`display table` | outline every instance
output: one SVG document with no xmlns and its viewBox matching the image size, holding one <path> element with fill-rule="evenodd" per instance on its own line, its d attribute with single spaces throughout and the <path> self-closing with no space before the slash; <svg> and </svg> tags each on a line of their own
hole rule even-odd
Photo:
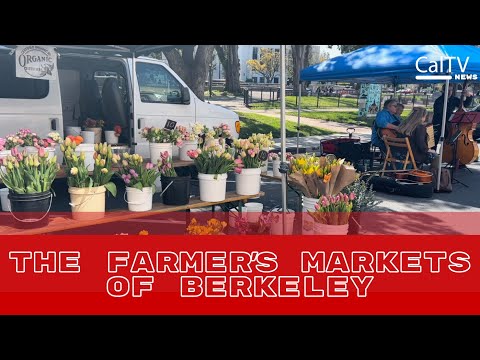
<svg viewBox="0 0 480 360">
<path fill-rule="evenodd" d="M 213 207 L 216 205 L 232 203 L 238 203 L 239 205 L 247 200 L 264 196 L 264 192 L 254 195 L 239 195 L 234 192 L 227 192 L 225 200 L 217 202 L 206 202 L 202 201 L 197 197 L 190 199 L 189 204 L 180 206 L 170 205 L 165 205 L 162 203 L 154 203 L 151 211 L 145 212 L 132 212 L 125 210 L 117 210 L 107 211 L 104 217 L 96 220 L 74 220 L 69 217 L 51 215 L 49 225 L 45 227 L 25 230 L 18 229 L 8 226 L 0 226 L 0 235 L 31 235 L 51 233 L 73 229 L 122 221 L 146 217 L 161 213 L 165 213 L 181 211 L 206 207 Z M 5 212 L 0 215 L 0 224 L 4 224 L 12 217 L 10 213 Z"/>
</svg>

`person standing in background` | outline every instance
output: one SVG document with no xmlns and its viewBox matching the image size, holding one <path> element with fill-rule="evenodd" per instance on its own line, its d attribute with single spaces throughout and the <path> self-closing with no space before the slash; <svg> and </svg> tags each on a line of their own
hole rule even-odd
<svg viewBox="0 0 480 360">
<path fill-rule="evenodd" d="M 440 138 L 443 115 L 445 92 L 445 85 L 443 85 L 442 90 L 443 91 L 442 95 L 435 100 L 433 107 L 433 118 L 432 122 L 434 127 L 435 147 L 438 143 Z M 459 98 L 454 95 L 454 84 L 449 84 L 449 86 L 447 94 L 448 98 L 447 102 L 446 121 L 448 122 L 451 116 L 456 109 L 461 108 L 461 103 Z M 461 96 L 466 96 L 462 106 L 466 107 L 470 106 L 473 100 L 473 95 L 472 91 L 468 90 L 465 86 Z M 448 136 L 448 126 L 445 127 L 445 138 L 449 137 Z"/>
</svg>

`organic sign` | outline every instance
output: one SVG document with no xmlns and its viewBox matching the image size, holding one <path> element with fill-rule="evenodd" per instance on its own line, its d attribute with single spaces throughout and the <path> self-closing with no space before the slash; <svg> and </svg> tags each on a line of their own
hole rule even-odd
<svg viewBox="0 0 480 360">
<path fill-rule="evenodd" d="M 168 118 L 164 127 L 164 129 L 168 130 L 172 130 L 175 129 L 177 122 L 169 119 Z"/>
<path fill-rule="evenodd" d="M 57 80 L 57 54 L 53 47 L 46 46 L 30 45 L 28 46 L 17 46 L 15 53 L 16 71 L 16 77 L 50 80 Z"/>
</svg>

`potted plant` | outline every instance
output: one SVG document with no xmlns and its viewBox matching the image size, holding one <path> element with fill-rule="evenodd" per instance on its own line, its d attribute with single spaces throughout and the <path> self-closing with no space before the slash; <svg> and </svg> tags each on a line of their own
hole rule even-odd
<svg viewBox="0 0 480 360">
<path fill-rule="evenodd" d="M 150 161 L 155 164 L 160 160 L 160 154 L 166 151 L 173 156 L 173 144 L 181 143 L 181 135 L 178 129 L 170 130 L 163 128 L 150 127 L 146 127 L 141 130 L 140 134 L 143 138 L 147 139 L 149 143 L 150 155 Z"/>
<path fill-rule="evenodd" d="M 122 131 L 122 127 L 119 125 L 115 125 L 113 129 L 114 130 L 105 130 L 105 141 L 109 144 L 118 144 L 120 135 L 121 135 Z"/>
<path fill-rule="evenodd" d="M 308 214 L 314 219 L 314 233 L 317 235 L 348 235 L 349 219 L 353 206 L 353 201 L 356 196 L 354 192 L 349 193 L 340 193 L 334 196 L 330 195 L 328 196 L 321 196 L 317 203 L 315 205 L 315 210 L 313 211 L 308 210 Z"/>
<path fill-rule="evenodd" d="M 98 119 L 87 118 L 84 123 L 84 127 L 86 131 L 93 131 L 94 133 L 94 144 L 98 144 L 102 142 L 102 130 L 105 124 L 104 120 Z"/>
<path fill-rule="evenodd" d="M 261 173 L 262 160 L 260 160 L 259 155 L 260 149 L 258 145 L 254 145 L 247 139 L 235 139 L 233 143 L 235 151 L 235 175 L 236 193 L 240 195 L 254 195 L 260 193 Z"/>
<path fill-rule="evenodd" d="M 348 193 L 352 192 L 356 194 L 355 199 L 351 202 L 353 202 L 352 212 L 349 221 L 349 234 L 358 234 L 359 230 L 360 230 L 361 214 L 365 212 L 369 212 L 373 210 L 381 202 L 375 198 L 375 192 L 373 189 L 373 184 L 369 184 L 364 180 L 359 178 L 351 184 L 344 189 Z"/>
<path fill-rule="evenodd" d="M 269 152 L 274 145 L 273 136 L 271 132 L 267 134 L 257 133 L 252 134 L 248 139 L 251 143 L 257 146 L 262 150 Z M 268 158 L 267 161 L 263 161 L 262 164 L 261 169 L 261 173 L 267 173 L 268 169 Z"/>
<path fill-rule="evenodd" d="M 152 209 L 152 203 L 155 184 L 154 186 L 155 181 L 160 175 L 155 166 L 155 165 L 149 162 L 144 165 L 142 156 L 136 154 L 122 153 L 121 169 L 116 174 L 123 180 L 126 186 L 126 203 L 127 201 L 129 211 L 148 211 Z"/>
<path fill-rule="evenodd" d="M 179 159 L 182 161 L 191 161 L 190 157 L 187 154 L 188 151 L 196 149 L 198 147 L 198 143 L 199 137 L 202 133 L 203 125 L 199 125 L 195 126 L 191 125 L 189 129 L 187 127 L 179 125 L 177 128 L 180 134 L 181 138 L 181 142 L 179 144 L 177 141 L 177 145 L 179 148 Z"/>
<path fill-rule="evenodd" d="M 11 150 L 16 147 L 20 145 L 20 146 L 23 145 L 23 140 L 21 139 L 16 135 L 11 134 L 9 135 L 8 135 L 4 138 L 0 138 L 0 160 L 6 157 L 11 154 Z"/>
<path fill-rule="evenodd" d="M 21 153 L 17 148 L 13 148 L 10 155 L 1 160 L 5 170 L 0 172 L 0 178 L 9 190 L 8 199 L 10 200 L 11 210 L 15 220 L 15 226 L 21 228 L 26 228 L 41 227 L 47 225 L 49 220 L 49 213 L 52 201 L 53 195 L 51 191 L 51 187 L 59 169 L 56 157 L 48 158 L 48 154 L 43 148 L 39 148 L 36 154 L 28 154 L 25 148 Z"/>
<path fill-rule="evenodd" d="M 36 154 L 38 151 L 39 143 L 43 139 L 39 136 L 34 132 L 33 132 L 29 129 L 21 129 L 14 135 L 20 140 L 18 145 L 24 147 L 27 152 L 27 154 Z"/>
<path fill-rule="evenodd" d="M 221 201 L 225 200 L 226 192 L 226 187 L 227 173 L 233 170 L 235 166 L 234 160 L 232 155 L 224 149 L 218 145 L 212 143 L 203 149 L 199 148 L 187 152 L 188 156 L 195 161 L 194 163 L 199 173 L 198 175 L 200 191 L 200 200 L 212 202 Z"/>
<path fill-rule="evenodd" d="M 159 170 L 161 174 L 161 183 L 163 191 L 162 194 L 163 203 L 167 205 L 185 205 L 189 203 L 190 195 L 190 181 L 191 179 L 190 175 L 186 176 L 178 176 L 173 165 L 172 158 L 168 152 L 161 153 L 161 159 L 158 164 Z"/>
<path fill-rule="evenodd" d="M 77 143 L 67 137 L 61 147 L 64 157 L 67 176 L 68 190 L 70 196 L 72 211 L 72 215 L 74 219 L 87 219 L 89 220 L 101 218 L 105 215 L 105 194 L 107 190 L 115 197 L 117 190 L 115 185 L 111 180 L 114 173 L 112 170 L 112 164 L 117 163 L 120 158 L 118 154 L 113 154 L 111 146 L 106 143 L 94 145 L 94 153 L 92 154 L 94 161 L 94 165 L 92 175 L 89 174 L 89 170 L 85 164 L 85 152 L 81 151 L 78 156 L 76 152 Z"/>
</svg>

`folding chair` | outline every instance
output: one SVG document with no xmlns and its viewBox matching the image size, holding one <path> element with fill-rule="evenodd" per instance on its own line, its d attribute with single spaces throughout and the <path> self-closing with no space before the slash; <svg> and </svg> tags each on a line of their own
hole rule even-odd
<svg viewBox="0 0 480 360">
<path fill-rule="evenodd" d="M 383 138 L 387 151 L 385 158 L 383 169 L 380 176 L 383 176 L 386 169 L 388 163 L 392 163 L 391 164 L 394 170 L 397 170 L 396 164 L 399 163 L 403 164 L 403 169 L 401 170 L 406 170 L 408 165 L 411 164 L 416 171 L 417 167 L 415 160 L 410 144 L 408 137 L 400 138 L 389 137 L 384 134 Z M 392 152 L 392 148 L 406 149 L 405 159 L 400 159 L 394 156 L 395 152 Z"/>
</svg>

